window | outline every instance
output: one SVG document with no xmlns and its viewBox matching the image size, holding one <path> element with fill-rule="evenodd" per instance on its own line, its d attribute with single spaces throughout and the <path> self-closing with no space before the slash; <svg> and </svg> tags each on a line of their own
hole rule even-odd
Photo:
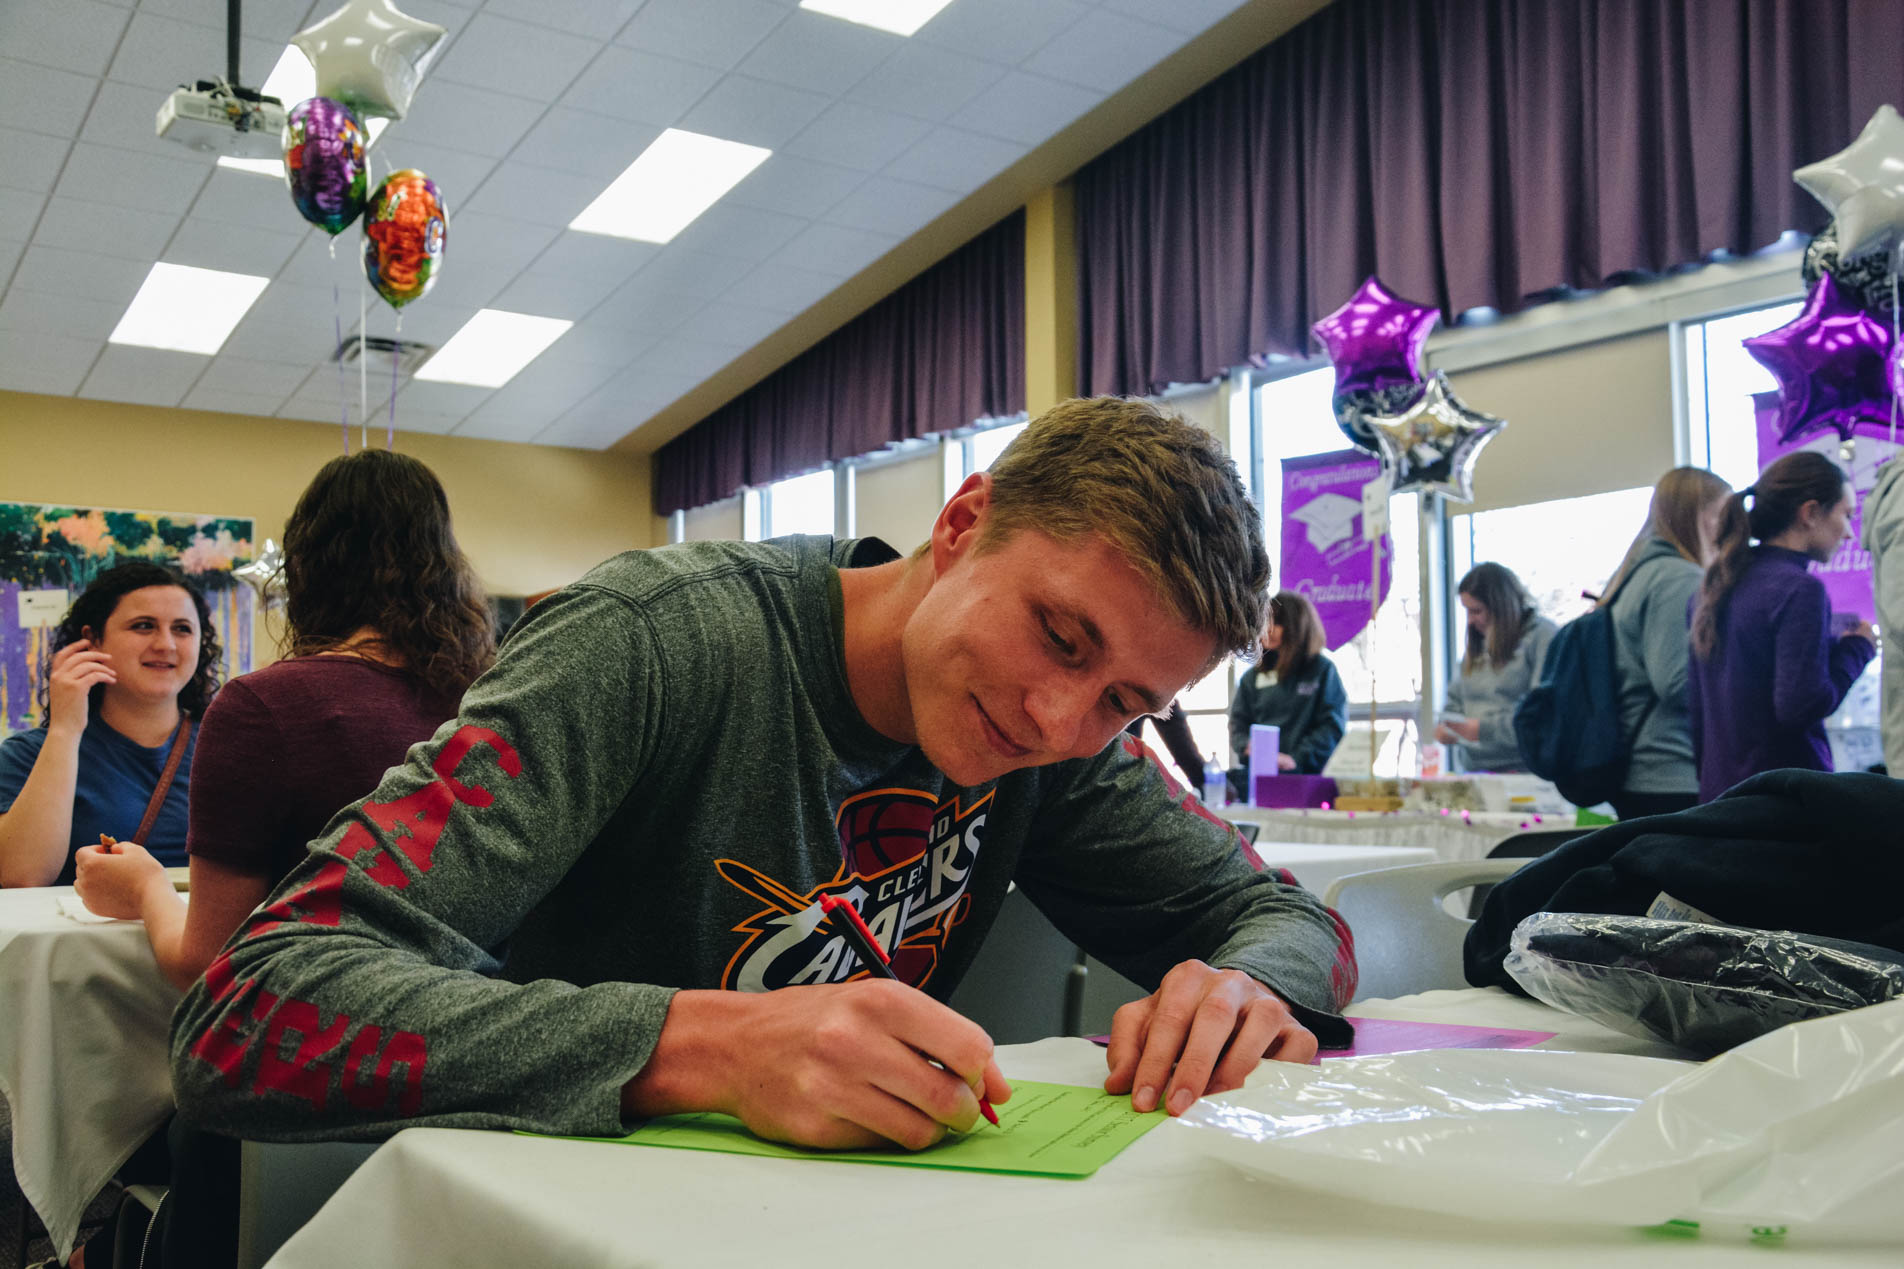
<svg viewBox="0 0 1904 1269">
<path fill-rule="evenodd" d="M 1561 625 L 1585 613 L 1592 605 L 1582 592 L 1599 594 L 1645 521 L 1651 498 L 1650 486 L 1456 516 L 1451 518 L 1452 582 L 1457 583 L 1475 563 L 1490 561 L 1502 564 L 1518 575 L 1532 594 L 1541 613 Z M 1458 661 L 1465 645 L 1458 636 L 1450 655 Z"/>
<path fill-rule="evenodd" d="M 836 473 L 831 467 L 748 491 L 745 497 L 750 514 L 745 515 L 747 540 L 758 540 L 795 534 L 832 534 L 836 532 Z"/>
<path fill-rule="evenodd" d="M 975 433 L 969 439 L 971 457 L 968 473 L 988 470 L 1006 448 L 1028 426 L 1028 422 L 1020 422 Z"/>
</svg>

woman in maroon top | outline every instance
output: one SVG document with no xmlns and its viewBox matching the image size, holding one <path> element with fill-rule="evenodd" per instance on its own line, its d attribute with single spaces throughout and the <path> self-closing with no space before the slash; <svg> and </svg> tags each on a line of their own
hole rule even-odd
<svg viewBox="0 0 1904 1269">
<path fill-rule="evenodd" d="M 123 844 L 111 855 L 89 847 L 78 852 L 76 887 L 88 908 L 103 915 L 143 919 L 161 969 L 182 988 L 196 980 L 240 923 L 304 855 L 334 814 L 370 793 L 390 766 L 455 715 L 462 693 L 494 656 L 493 630 L 482 591 L 453 535 L 446 493 L 431 471 L 413 457 L 368 449 L 327 463 L 304 492 L 286 525 L 283 573 L 288 623 L 287 659 L 230 682 L 203 716 L 190 783 L 190 905 L 180 900 L 158 862 L 137 846 Z"/>
</svg>

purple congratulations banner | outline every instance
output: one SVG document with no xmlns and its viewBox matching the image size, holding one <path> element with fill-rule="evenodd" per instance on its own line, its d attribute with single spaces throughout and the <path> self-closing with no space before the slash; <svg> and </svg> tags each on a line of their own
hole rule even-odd
<svg viewBox="0 0 1904 1269">
<path fill-rule="evenodd" d="M 1871 554 L 1862 547 L 1862 505 L 1875 484 L 1879 468 L 1904 447 L 1860 433 L 1855 437 L 1852 460 L 1847 464 L 1840 455 L 1841 443 L 1836 433 L 1826 430 L 1782 445 L 1777 440 L 1778 392 L 1754 393 L 1758 464 L 1761 471 L 1775 459 L 1802 449 L 1822 453 L 1848 471 L 1857 505 L 1850 523 L 1851 540 L 1840 545 L 1828 563 L 1812 563 L 1809 570 L 1825 584 L 1834 613 L 1854 613 L 1870 623 L 1878 621 L 1873 591 Z"/>
<path fill-rule="evenodd" d="M 1311 600 L 1320 616 L 1330 651 L 1349 643 L 1370 621 L 1374 554 L 1363 536 L 1361 489 L 1381 473 L 1380 461 L 1360 450 L 1346 450 L 1283 460 L 1281 575 L 1276 588 L 1292 590 Z M 1393 543 L 1385 533 L 1380 543 L 1382 554 L 1381 598 L 1386 599 L 1392 578 Z"/>
</svg>

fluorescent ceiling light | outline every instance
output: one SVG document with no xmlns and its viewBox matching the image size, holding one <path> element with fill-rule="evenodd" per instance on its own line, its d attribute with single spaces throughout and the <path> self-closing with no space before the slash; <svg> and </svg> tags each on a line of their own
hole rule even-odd
<svg viewBox="0 0 1904 1269">
<path fill-rule="evenodd" d="M 287 45 L 274 68 L 260 89 L 261 94 L 278 98 L 288 113 L 291 107 L 316 95 L 315 71 L 307 56 L 295 45 Z M 284 174 L 282 161 L 273 159 L 247 159 L 222 156 L 217 160 L 217 166 L 282 179 Z M 366 148 L 370 148 L 391 121 L 382 117 L 374 117 L 366 121 Z"/>
<path fill-rule="evenodd" d="M 457 383 L 490 388 L 501 387 L 573 325 L 571 320 L 540 317 L 492 309 L 481 309 L 414 374 L 414 379 Z"/>
<path fill-rule="evenodd" d="M 801 0 L 801 8 L 904 36 L 910 36 L 946 6 L 951 0 Z"/>
<path fill-rule="evenodd" d="M 208 355 L 216 354 L 228 336 L 269 283 L 269 278 L 156 262 L 109 338 L 112 343 Z"/>
<path fill-rule="evenodd" d="M 672 128 L 666 130 L 568 225 L 578 231 L 666 244 L 771 154 L 767 149 Z"/>
</svg>

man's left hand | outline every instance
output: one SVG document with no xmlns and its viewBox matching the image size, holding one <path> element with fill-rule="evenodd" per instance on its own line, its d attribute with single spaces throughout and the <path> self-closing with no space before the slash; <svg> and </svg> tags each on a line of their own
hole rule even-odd
<svg viewBox="0 0 1904 1269">
<path fill-rule="evenodd" d="M 1177 964 L 1150 997 L 1123 1006 L 1115 1013 L 1107 1058 L 1110 1069 L 1104 1088 L 1112 1094 L 1132 1093 L 1133 1109 L 1142 1114 L 1162 1104 L 1172 1116 L 1180 1115 L 1200 1095 L 1236 1090 L 1263 1058 L 1301 1063 L 1311 1061 L 1317 1050 L 1317 1039 L 1292 1017 L 1285 1002 L 1254 979 L 1237 970 L 1218 970 L 1196 959 Z"/>
</svg>

